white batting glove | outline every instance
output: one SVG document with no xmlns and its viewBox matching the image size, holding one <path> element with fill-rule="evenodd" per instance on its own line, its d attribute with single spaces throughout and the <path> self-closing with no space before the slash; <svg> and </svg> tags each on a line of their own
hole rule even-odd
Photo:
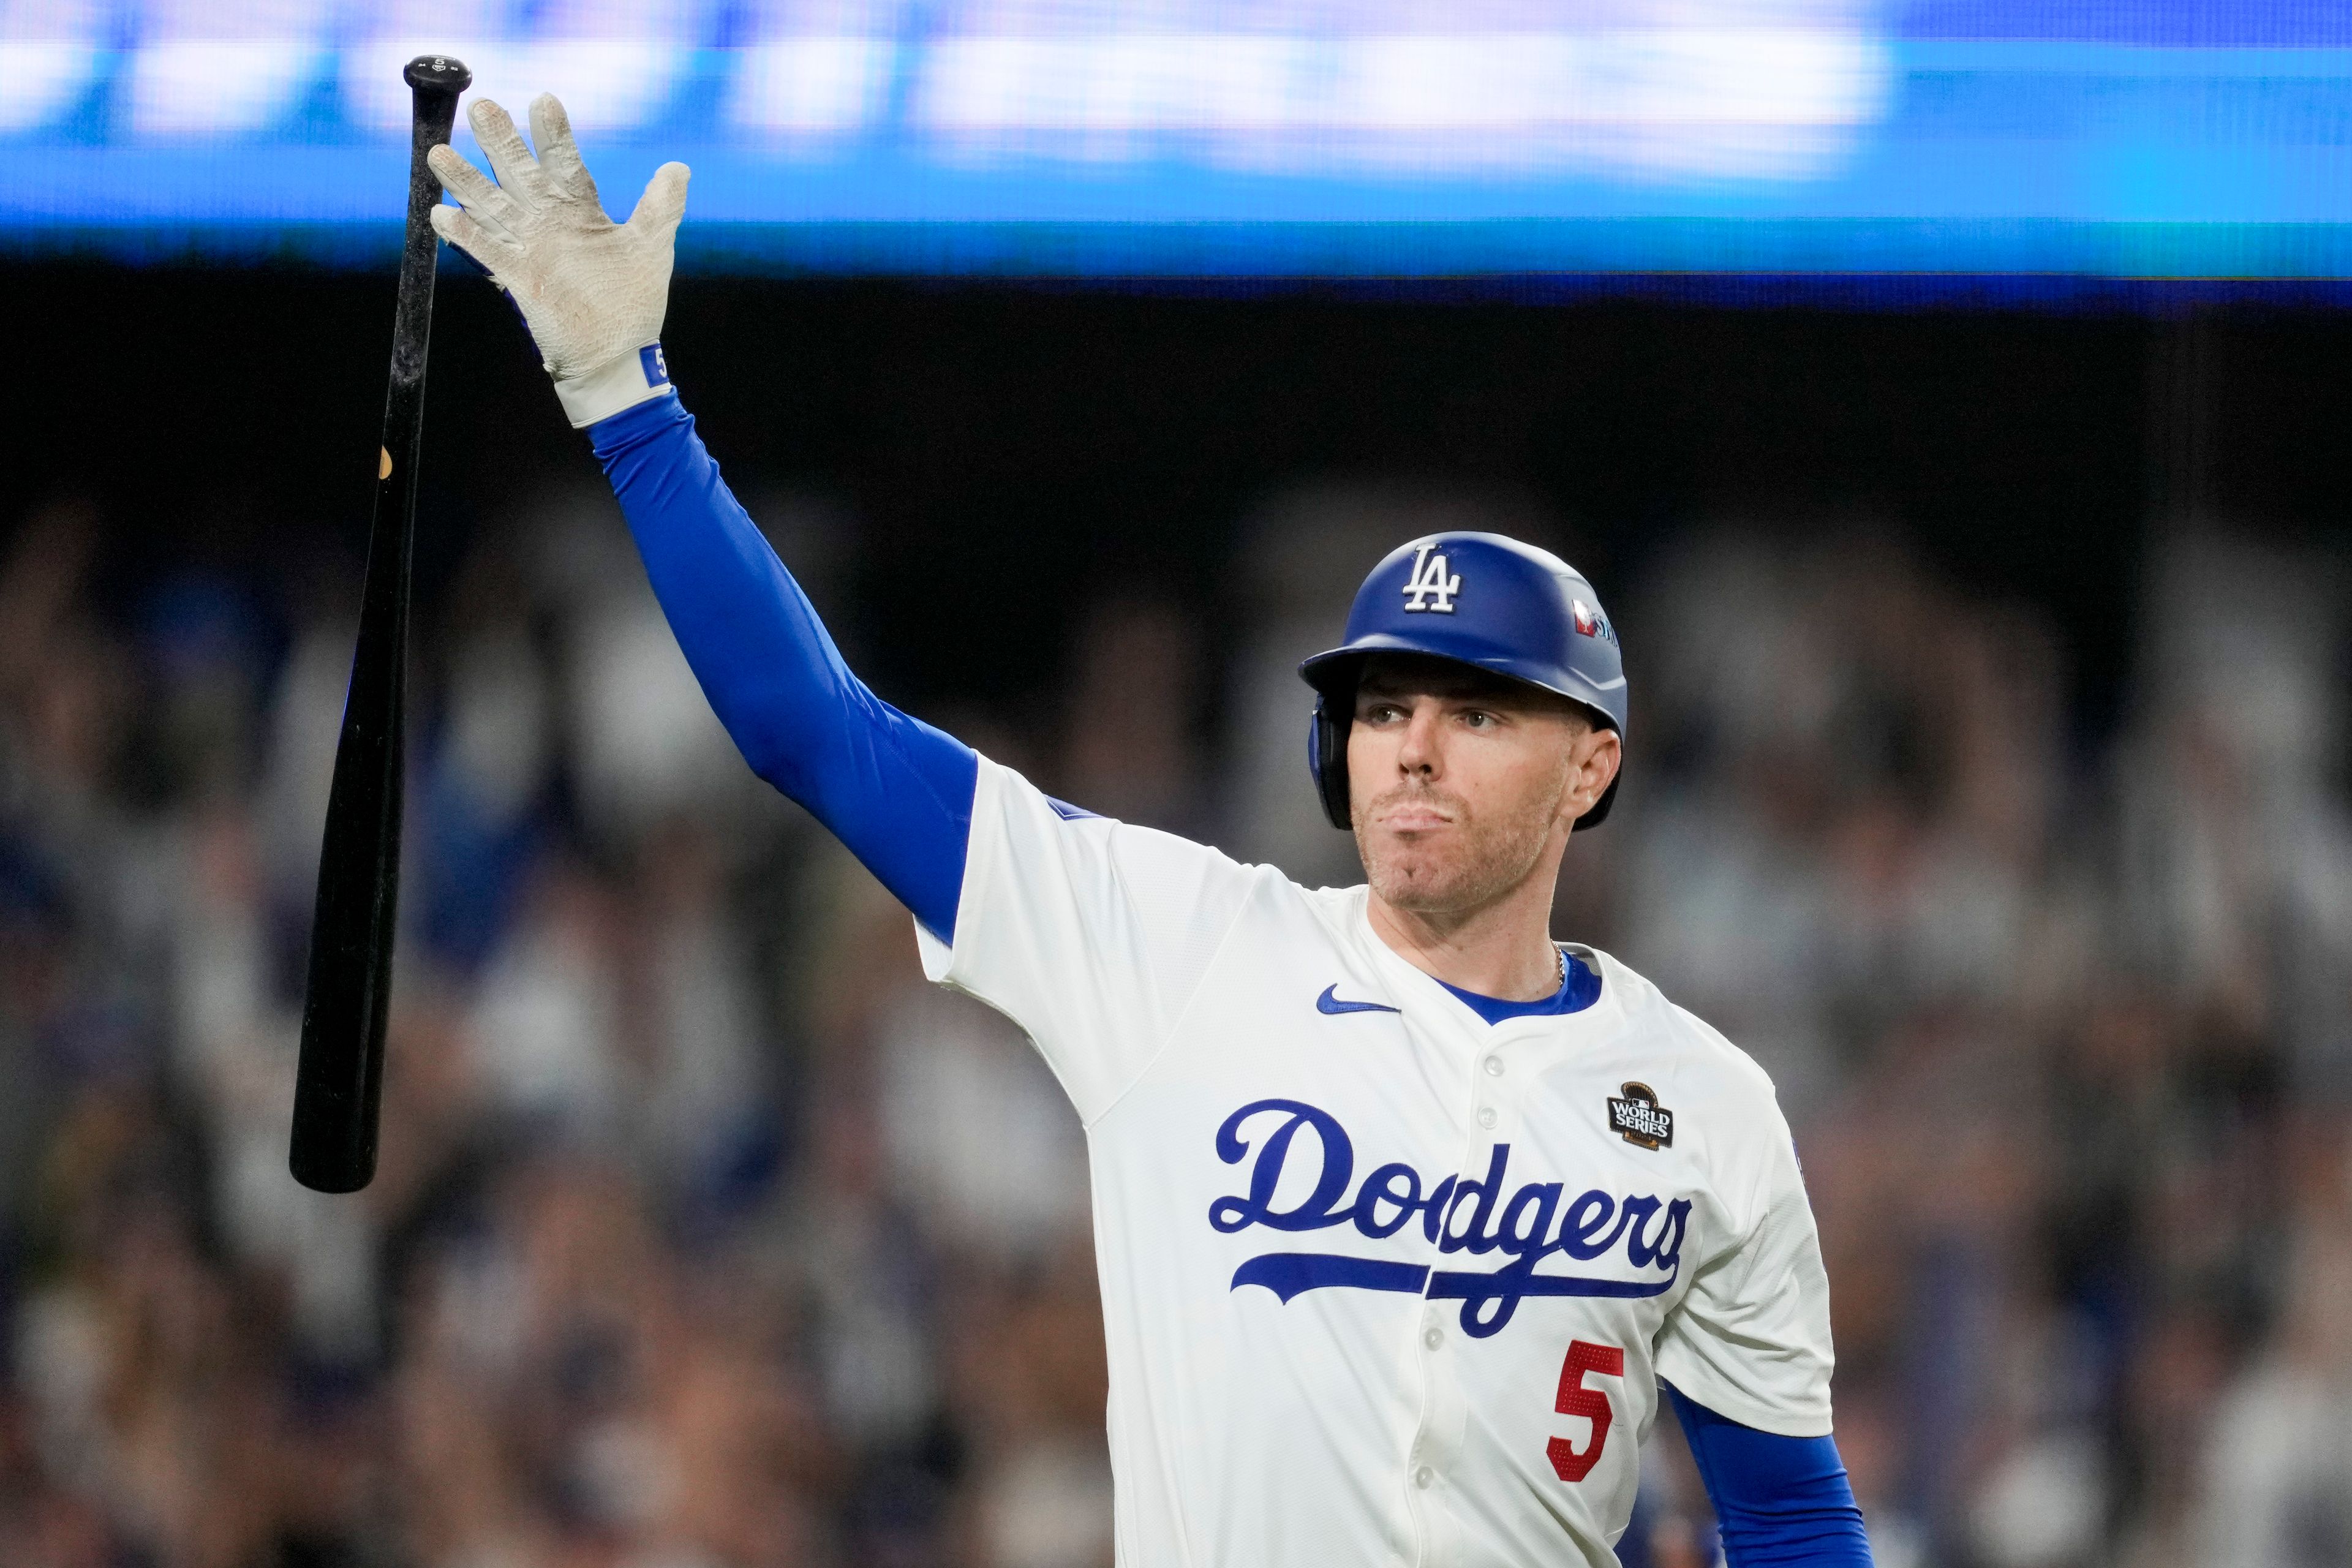
<svg viewBox="0 0 2352 1568">
<path fill-rule="evenodd" d="M 536 159 L 503 108 L 485 98 L 472 100 L 467 118 L 497 176 L 496 184 L 446 144 L 431 149 L 429 166 L 462 206 L 436 205 L 430 217 L 438 235 L 482 264 L 518 306 L 573 426 L 583 427 L 669 390 L 658 346 L 689 172 L 682 163 L 667 163 L 656 170 L 625 225 L 609 219 L 577 150 L 563 108 L 551 94 L 541 94 L 529 110 Z"/>
</svg>

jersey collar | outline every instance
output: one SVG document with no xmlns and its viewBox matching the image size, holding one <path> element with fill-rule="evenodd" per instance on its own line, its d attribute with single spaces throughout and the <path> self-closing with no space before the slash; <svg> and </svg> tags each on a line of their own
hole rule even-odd
<svg viewBox="0 0 2352 1568">
<path fill-rule="evenodd" d="M 1489 1045 L 1532 1032 L 1554 1035 L 1596 1029 L 1621 1010 L 1621 985 L 1605 953 L 1580 943 L 1561 943 L 1571 960 L 1587 969 L 1599 991 L 1590 1005 L 1570 1011 L 1539 1010 L 1489 1020 L 1454 988 L 1419 969 L 1392 949 L 1369 922 L 1369 886 L 1355 888 L 1352 924 L 1358 940 L 1379 967 L 1393 996 L 1410 995 L 1425 1002 L 1421 1014 L 1451 1019 L 1477 1045 Z"/>
</svg>

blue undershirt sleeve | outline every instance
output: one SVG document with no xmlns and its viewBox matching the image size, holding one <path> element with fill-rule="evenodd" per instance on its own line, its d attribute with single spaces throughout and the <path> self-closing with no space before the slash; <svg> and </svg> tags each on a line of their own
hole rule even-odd
<svg viewBox="0 0 2352 1568">
<path fill-rule="evenodd" d="M 590 427 L 593 447 L 622 506 L 656 597 L 710 705 L 755 773 L 814 814 L 935 936 L 952 942 L 977 776 L 977 755 L 962 743 L 881 700 L 849 670 L 813 606 L 729 489 L 675 395 L 644 401 Z"/>
<path fill-rule="evenodd" d="M 1794 1437 L 1748 1427 L 1696 1404 L 1668 1384 L 1664 1384 L 1716 1513 L 1728 1568 L 1871 1568 L 1872 1557 L 1862 1517 L 1832 1437 Z"/>
</svg>

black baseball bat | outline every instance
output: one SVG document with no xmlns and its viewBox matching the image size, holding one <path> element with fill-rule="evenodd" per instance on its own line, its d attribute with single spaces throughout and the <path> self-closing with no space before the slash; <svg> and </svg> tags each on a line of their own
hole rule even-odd
<svg viewBox="0 0 2352 1568">
<path fill-rule="evenodd" d="M 449 141 L 458 96 L 472 79 L 467 67 L 446 56 L 412 59 L 403 73 L 413 92 L 411 162 L 388 389 L 360 622 L 322 841 L 290 1140 L 289 1167 L 296 1180 L 313 1190 L 341 1194 L 364 1188 L 375 1172 L 385 1036 L 396 920 L 403 804 L 404 678 L 416 479 L 437 242 L 428 216 L 442 192 L 425 160 L 430 148 Z"/>
</svg>

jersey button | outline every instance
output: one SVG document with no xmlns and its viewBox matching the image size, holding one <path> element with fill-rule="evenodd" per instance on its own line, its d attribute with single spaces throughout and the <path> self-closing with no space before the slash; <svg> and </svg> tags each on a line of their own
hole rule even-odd
<svg viewBox="0 0 2352 1568">
<path fill-rule="evenodd" d="M 1424 1345 L 1431 1350 L 1435 1350 L 1442 1344 L 1444 1336 L 1441 1330 L 1432 1327 L 1425 1331 L 1423 1337 Z"/>
<path fill-rule="evenodd" d="M 1413 1478 L 1416 1487 L 1425 1489 L 1433 1485 L 1435 1478 L 1433 1468 L 1423 1465 L 1416 1470 Z"/>
<path fill-rule="evenodd" d="M 1477 1120 L 1480 1126 L 1486 1129 L 1492 1129 L 1496 1123 L 1497 1118 L 1496 1110 L 1490 1107 L 1480 1109 L 1477 1114 Z"/>
<path fill-rule="evenodd" d="M 1489 1055 L 1483 1062 L 1484 1071 L 1492 1078 L 1503 1076 L 1505 1069 L 1503 1062 L 1498 1056 Z"/>
</svg>

